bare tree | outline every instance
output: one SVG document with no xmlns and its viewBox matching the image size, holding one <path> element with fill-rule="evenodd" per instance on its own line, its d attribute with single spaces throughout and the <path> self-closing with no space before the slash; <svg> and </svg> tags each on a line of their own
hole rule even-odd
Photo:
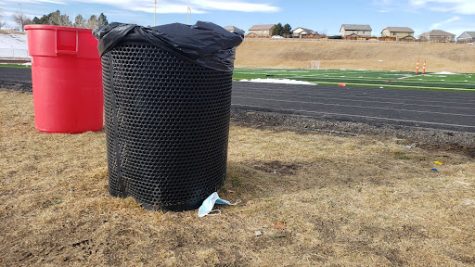
<svg viewBox="0 0 475 267">
<path fill-rule="evenodd" d="M 0 31 L 5 25 L 6 27 L 6 24 L 0 17 Z"/>
<path fill-rule="evenodd" d="M 12 16 L 13 20 L 18 26 L 20 28 L 20 32 L 21 31 L 25 30 L 23 29 L 25 25 L 33 23 L 32 22 L 32 20 L 22 13 L 20 12 L 18 13 L 17 13 Z"/>
<path fill-rule="evenodd" d="M 3 19 L 3 11 L 0 7 L 0 31 L 6 24 L 6 23 Z"/>
</svg>

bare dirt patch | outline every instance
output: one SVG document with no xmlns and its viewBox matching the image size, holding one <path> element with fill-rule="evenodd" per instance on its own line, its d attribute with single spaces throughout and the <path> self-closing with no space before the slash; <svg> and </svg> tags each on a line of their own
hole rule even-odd
<svg viewBox="0 0 475 267">
<path fill-rule="evenodd" d="M 299 170 L 302 166 L 303 165 L 296 163 L 286 163 L 279 161 L 273 161 L 269 162 L 256 162 L 251 165 L 257 170 L 264 171 L 264 172 L 273 174 L 278 175 L 286 176 L 291 175 L 295 175 L 298 169 Z"/>
<path fill-rule="evenodd" d="M 242 199 L 241 205 L 223 208 L 220 216 L 198 219 L 195 211 L 178 213 L 170 212 L 152 212 L 144 210 L 132 199 L 111 198 L 107 192 L 107 175 L 104 132 L 75 135 L 49 134 L 38 133 L 33 127 L 32 94 L 0 91 L 0 265 L 7 266 L 122 266 L 319 266 L 391 266 L 405 265 L 428 266 L 470 266 L 475 257 L 475 164 L 472 158 L 461 153 L 410 147 L 395 138 L 376 138 L 370 135 L 337 135 L 329 133 L 299 133 L 292 131 L 232 126 L 230 134 L 228 178 L 219 195 L 230 200 Z M 431 171 L 435 160 L 444 162 L 437 173 Z M 263 170 L 256 169 L 255 164 L 265 166 Z"/>
</svg>

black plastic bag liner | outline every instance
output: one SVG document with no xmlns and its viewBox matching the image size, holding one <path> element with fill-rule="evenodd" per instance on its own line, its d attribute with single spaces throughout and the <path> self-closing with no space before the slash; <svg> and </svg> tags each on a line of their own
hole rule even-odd
<svg viewBox="0 0 475 267">
<path fill-rule="evenodd" d="M 240 44 L 243 40 L 243 32 L 238 33 L 230 32 L 219 26 L 213 23 L 199 21 L 194 25 L 187 25 L 179 23 L 168 24 L 150 28 L 132 24 L 112 23 L 93 32 L 99 41 L 99 50 L 102 57 L 103 55 L 123 42 L 146 42 L 174 53 L 201 66 L 214 70 L 228 72 L 232 72 L 235 55 L 234 48 Z"/>
</svg>

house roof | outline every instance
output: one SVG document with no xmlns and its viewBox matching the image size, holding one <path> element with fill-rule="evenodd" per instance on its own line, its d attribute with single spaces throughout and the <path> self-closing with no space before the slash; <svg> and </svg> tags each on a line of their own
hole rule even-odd
<svg viewBox="0 0 475 267">
<path fill-rule="evenodd" d="M 346 30 L 363 31 L 372 31 L 372 30 L 371 26 L 366 24 L 362 25 L 356 24 L 343 24 L 342 23 L 341 28 L 344 28 Z"/>
<path fill-rule="evenodd" d="M 465 34 L 471 37 L 471 38 L 475 38 L 475 31 L 467 31 L 463 32 L 460 36 L 465 35 Z"/>
<path fill-rule="evenodd" d="M 391 32 L 409 33 L 414 33 L 414 30 L 408 27 L 387 27 L 382 31 L 387 30 Z"/>
<path fill-rule="evenodd" d="M 268 30 L 272 29 L 275 25 L 276 24 L 257 24 L 259 25 L 254 25 L 248 30 L 251 31 L 261 31 Z"/>
<path fill-rule="evenodd" d="M 227 26 L 223 28 L 227 30 L 227 31 L 236 33 L 240 34 L 244 34 L 244 31 L 241 29 L 235 26 L 229 25 L 231 26 Z"/>
<path fill-rule="evenodd" d="M 306 33 L 311 34 L 315 33 L 315 31 L 307 28 L 302 27 L 298 27 L 294 29 L 293 30 L 292 32 L 298 31 L 299 29 L 303 32 L 308 32 Z"/>
<path fill-rule="evenodd" d="M 455 37 L 455 34 L 450 33 L 442 30 L 434 29 L 436 30 L 432 30 L 429 32 L 424 33 L 421 35 L 425 36 L 429 35 L 430 36 L 448 36 Z"/>
</svg>

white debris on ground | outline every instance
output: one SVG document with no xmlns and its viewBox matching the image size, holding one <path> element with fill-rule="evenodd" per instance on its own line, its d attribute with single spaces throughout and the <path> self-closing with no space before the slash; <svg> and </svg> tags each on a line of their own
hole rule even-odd
<svg viewBox="0 0 475 267">
<path fill-rule="evenodd" d="M 406 74 L 404 75 L 402 75 L 404 76 L 397 79 L 401 80 L 414 77 L 414 75 Z"/>
<path fill-rule="evenodd" d="M 262 83 L 268 83 L 287 84 L 308 85 L 317 85 L 314 83 L 304 81 L 300 81 L 288 79 L 273 79 L 267 78 L 269 79 L 256 78 L 258 79 L 249 79 L 251 80 L 243 79 L 239 81 L 243 82 Z"/>
<path fill-rule="evenodd" d="M 454 75 L 458 73 L 449 72 L 447 71 L 443 71 L 441 72 L 437 72 L 432 74 L 443 75 Z"/>
</svg>

